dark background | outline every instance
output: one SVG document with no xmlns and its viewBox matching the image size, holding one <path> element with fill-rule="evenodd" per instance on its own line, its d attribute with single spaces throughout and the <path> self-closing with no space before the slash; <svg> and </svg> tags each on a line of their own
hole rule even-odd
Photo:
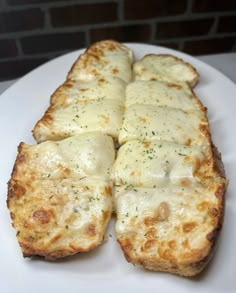
<svg viewBox="0 0 236 293">
<path fill-rule="evenodd" d="M 0 81 L 19 77 L 41 64 L 51 59 L 70 51 L 86 47 L 93 42 L 104 39 L 112 38 L 122 42 L 137 42 L 155 44 L 180 50 L 193 55 L 198 55 L 236 51 L 236 0 L 103 0 L 0 0 Z"/>
</svg>

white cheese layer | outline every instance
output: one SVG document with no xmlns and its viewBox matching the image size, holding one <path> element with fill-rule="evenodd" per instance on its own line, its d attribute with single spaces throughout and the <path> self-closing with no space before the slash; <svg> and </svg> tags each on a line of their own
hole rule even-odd
<svg viewBox="0 0 236 293">
<path fill-rule="evenodd" d="M 156 80 L 168 82 L 172 83 L 185 82 L 189 84 L 193 87 L 199 79 L 199 75 L 193 66 L 174 56 L 162 54 L 158 55 L 150 54 L 145 56 L 140 60 L 135 63 L 133 67 L 134 74 L 135 80 Z"/>
<path fill-rule="evenodd" d="M 92 46 L 83 54 L 82 54 L 74 64 L 71 70 L 68 75 L 68 79 L 83 81 L 88 81 L 101 76 L 114 76 L 118 77 L 122 79 L 126 82 L 130 82 L 132 77 L 132 72 L 131 67 L 133 60 L 133 52 L 127 47 L 114 41 L 108 41 L 110 40 L 96 43 Z"/>
<path fill-rule="evenodd" d="M 113 167 L 112 174 L 113 179 L 116 185 L 122 185 L 127 184 L 135 186 L 155 187 L 159 187 L 162 185 L 177 183 L 187 179 L 187 180 L 191 180 L 196 176 L 207 176 L 212 170 L 208 159 L 211 158 L 210 150 L 205 149 L 197 146 L 187 146 L 156 140 L 149 141 L 131 140 L 121 146 L 118 152 L 116 160 Z"/>
<path fill-rule="evenodd" d="M 79 102 L 77 101 L 98 100 L 103 100 L 112 99 L 120 101 L 124 101 L 125 97 L 125 91 L 126 83 L 118 77 L 108 76 L 102 77 L 86 82 L 82 83 L 77 81 L 70 80 L 66 81 L 63 85 L 58 88 L 51 97 L 51 104 L 59 106 L 65 106 Z"/>
<path fill-rule="evenodd" d="M 18 196 L 15 200 L 10 202 L 11 211 L 14 215 L 14 226 L 18 232 L 18 239 L 22 246 L 23 251 L 26 255 L 30 253 L 42 255 L 48 258 L 58 258 L 77 253 L 83 251 L 87 251 L 94 248 L 103 241 L 104 233 L 112 212 L 112 189 L 109 181 L 99 178 L 89 177 L 91 178 L 76 179 L 72 178 L 59 180 L 36 180 L 29 182 L 20 181 L 16 182 L 12 188 L 17 188 L 24 192 Z"/>
<path fill-rule="evenodd" d="M 195 248 L 198 249 L 204 248 L 207 244 L 207 234 L 211 232 L 218 223 L 214 220 L 215 214 L 221 214 L 219 199 L 215 194 L 220 186 L 212 182 L 206 187 L 196 184 L 189 187 L 174 186 L 174 185 L 163 188 L 141 188 L 117 187 L 115 191 L 115 200 L 117 217 L 116 228 L 116 232 L 119 240 L 127 237 L 132 246 L 131 254 L 135 255 L 139 253 L 143 256 L 152 253 L 156 256 L 161 253 L 160 249 L 168 247 L 173 249 L 172 253 L 181 259 L 181 253 Z M 168 245 L 169 241 L 175 241 L 175 246 Z M 150 245 L 146 245 L 149 240 L 155 240 Z M 195 256 L 191 253 L 190 258 Z"/>
<path fill-rule="evenodd" d="M 56 108 L 51 106 L 44 116 L 36 125 L 33 131 L 35 139 L 39 142 L 47 140 L 59 140 L 71 136 L 83 133 L 92 132 L 100 132 L 111 136 L 117 138 L 121 128 L 124 110 L 124 107 L 122 102 L 114 100 L 102 100 L 100 101 L 92 100 L 87 102 L 80 102 L 61 108 Z"/>
<path fill-rule="evenodd" d="M 126 107 L 135 104 L 148 104 L 153 105 L 170 107 L 180 109 L 184 111 L 196 110 L 200 110 L 202 107 L 200 101 L 196 97 L 189 86 L 185 83 L 176 84 L 163 82 L 159 81 L 144 81 L 138 80 L 127 85 L 126 91 Z"/>
<path fill-rule="evenodd" d="M 208 132 L 208 123 L 204 112 L 199 111 L 185 112 L 179 109 L 164 107 L 160 107 L 153 105 L 145 105 L 135 104 L 126 108 L 124 119 L 121 131 L 119 135 L 119 142 L 122 144 L 127 141 L 135 139 L 148 140 L 156 139 L 168 141 L 186 145 L 191 145 L 193 144 L 202 145 L 208 142 L 208 139 L 206 142 L 206 132 Z M 206 127 L 206 130 L 201 130 Z"/>
<path fill-rule="evenodd" d="M 115 152 L 112 138 L 99 133 L 86 133 L 58 141 L 48 141 L 34 145 L 28 145 L 24 143 L 21 143 L 15 169 L 14 179 L 22 180 L 24 179 L 61 179 L 70 177 L 71 178 L 81 178 L 91 176 L 98 176 L 109 177 L 112 165 L 113 165 L 115 157 Z"/>
</svg>

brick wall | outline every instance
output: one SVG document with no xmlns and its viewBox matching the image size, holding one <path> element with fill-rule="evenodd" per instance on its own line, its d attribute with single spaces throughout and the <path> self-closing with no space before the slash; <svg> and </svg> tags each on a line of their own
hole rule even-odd
<svg viewBox="0 0 236 293">
<path fill-rule="evenodd" d="M 181 50 L 193 55 L 236 51 L 236 0 L 76 0 L 0 0 L 0 81 L 21 76 L 37 66 L 61 54 L 87 46 L 91 43 L 101 39 L 112 38 L 124 42 L 139 42 L 156 44 Z"/>
</svg>

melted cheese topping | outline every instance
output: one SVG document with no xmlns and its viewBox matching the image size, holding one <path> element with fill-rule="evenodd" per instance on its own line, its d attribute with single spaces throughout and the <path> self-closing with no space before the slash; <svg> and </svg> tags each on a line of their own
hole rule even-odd
<svg viewBox="0 0 236 293">
<path fill-rule="evenodd" d="M 201 148 L 197 146 L 187 146 L 155 140 L 151 141 L 145 141 L 133 140 L 126 143 L 119 149 L 115 163 L 113 168 L 112 175 L 116 185 L 128 184 L 133 186 L 158 187 L 162 185 L 172 184 L 178 182 L 181 186 L 181 182 L 186 185 L 187 184 L 185 179 L 192 180 L 195 176 L 199 177 L 212 175 L 212 156 L 209 148 L 207 149 Z"/>
<path fill-rule="evenodd" d="M 125 97 L 125 89 L 126 83 L 119 78 L 110 76 L 111 77 L 101 77 L 87 82 L 81 83 L 77 81 L 70 80 L 65 82 L 62 86 L 59 87 L 51 97 L 51 104 L 60 106 L 64 107 L 68 105 L 77 103 L 78 101 L 97 100 L 101 100 L 112 99 L 120 101 L 124 101 Z"/>
<path fill-rule="evenodd" d="M 73 66 L 71 70 L 68 75 L 68 79 L 83 81 L 88 81 L 93 79 L 99 76 L 115 76 L 120 78 L 127 82 L 131 81 L 132 76 L 131 65 L 133 61 L 133 52 L 127 47 L 117 42 L 107 40 L 109 41 L 98 42 L 93 45 L 80 56 Z"/>
<path fill-rule="evenodd" d="M 133 68 L 135 79 L 140 80 L 156 80 L 168 82 L 172 83 L 185 82 L 189 84 L 193 87 L 199 79 L 199 75 L 193 66 L 185 62 L 181 59 L 171 55 L 158 55 L 150 54 L 145 56 L 139 61 L 134 64 Z"/>
<path fill-rule="evenodd" d="M 205 139 L 209 132 L 207 119 L 204 112 L 199 111 L 185 112 L 179 109 L 164 107 L 160 107 L 152 105 L 144 105 L 136 104 L 128 107 L 125 112 L 124 119 L 121 131 L 119 135 L 119 141 L 121 144 L 129 140 L 137 139 L 148 140 L 156 139 L 168 141 L 186 145 L 199 144 L 197 145 L 207 144 L 209 139 Z"/>
<path fill-rule="evenodd" d="M 47 140 L 59 140 L 71 136 L 83 133 L 92 132 L 100 132 L 111 136 L 117 139 L 122 123 L 124 107 L 122 102 L 114 100 L 102 100 L 100 101 L 93 100 L 86 102 L 78 102 L 63 108 L 56 108 L 51 106 L 43 117 L 36 125 L 33 131 L 34 136 L 38 143 Z"/>
<path fill-rule="evenodd" d="M 196 97 L 189 86 L 185 83 L 178 84 L 168 83 L 157 81 L 136 81 L 129 84 L 126 89 L 126 107 L 135 104 L 148 104 L 153 105 L 170 107 L 180 109 L 184 111 L 197 110 L 204 109 L 200 102 Z"/>
<path fill-rule="evenodd" d="M 222 213 L 221 205 L 219 203 L 221 199 L 215 196 L 220 186 L 211 182 L 206 187 L 196 184 L 186 188 L 172 185 L 164 188 L 157 188 L 153 189 L 145 188 L 130 188 L 128 187 L 116 188 L 115 197 L 117 215 L 116 230 L 118 240 L 129 260 L 131 258 L 133 263 L 142 263 L 142 260 L 155 264 L 159 264 L 163 261 L 174 264 L 199 261 L 207 255 L 211 246 L 209 241 L 211 233 L 218 226 Z"/>
<path fill-rule="evenodd" d="M 82 178 L 86 176 L 100 176 L 109 177 L 111 168 L 114 162 L 115 156 L 114 145 L 111 137 L 98 133 L 87 133 L 62 140 L 57 142 L 49 141 L 34 145 L 28 145 L 24 143 L 21 143 L 14 169 L 13 178 L 20 180 L 50 179 L 75 178 Z"/>
<path fill-rule="evenodd" d="M 100 178 L 89 177 L 80 180 L 74 179 L 53 180 L 17 181 L 11 181 L 10 186 L 10 199 L 8 203 L 11 212 L 14 219 L 14 226 L 17 231 L 18 240 L 25 255 L 41 255 L 47 258 L 58 258 L 84 251 L 94 248 L 102 242 L 104 233 L 112 211 L 112 198 L 111 193 L 112 189 L 110 183 Z"/>
<path fill-rule="evenodd" d="M 8 204 L 21 248 L 25 256 L 40 255 L 50 259 L 54 259 L 93 249 L 102 242 L 105 230 L 112 212 L 112 187 L 110 179 L 112 165 L 112 178 L 115 182 L 114 199 L 117 216 L 116 231 L 118 240 L 128 261 L 155 270 L 163 270 L 183 273 L 178 266 L 183 263 L 193 275 L 192 267 L 203 263 L 212 247 L 212 240 L 220 226 L 223 213 L 223 195 L 225 188 L 225 181 L 218 174 L 212 158 L 211 143 L 205 109 L 185 82 L 194 86 L 198 79 L 198 74 L 192 66 L 173 56 L 157 55 L 149 55 L 134 64 L 134 73 L 136 81 L 128 85 L 126 92 L 126 111 L 124 116 L 124 107 L 125 85 L 132 80 L 131 64 L 133 59 L 131 50 L 115 41 L 103 41 L 95 44 L 78 58 L 68 75 L 68 80 L 51 96 L 51 105 L 43 117 L 36 125 L 33 131 L 36 140 L 43 143 L 33 146 L 21 143 L 8 190 Z M 120 147 L 115 164 L 115 156 L 112 138 L 105 135 L 110 135 L 124 145 Z M 66 137 L 70 138 L 58 141 Z"/>
</svg>

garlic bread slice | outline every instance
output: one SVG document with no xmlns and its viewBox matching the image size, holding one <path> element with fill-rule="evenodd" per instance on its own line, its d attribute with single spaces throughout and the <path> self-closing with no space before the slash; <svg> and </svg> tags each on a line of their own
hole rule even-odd
<svg viewBox="0 0 236 293">
<path fill-rule="evenodd" d="M 147 54 L 140 60 L 134 63 L 133 69 L 134 73 L 135 80 L 152 80 L 163 81 L 173 83 L 184 82 L 188 83 L 191 87 L 195 86 L 199 79 L 199 74 L 195 68 L 191 64 L 186 62 L 182 59 L 172 55 L 166 54 Z"/>
</svg>

